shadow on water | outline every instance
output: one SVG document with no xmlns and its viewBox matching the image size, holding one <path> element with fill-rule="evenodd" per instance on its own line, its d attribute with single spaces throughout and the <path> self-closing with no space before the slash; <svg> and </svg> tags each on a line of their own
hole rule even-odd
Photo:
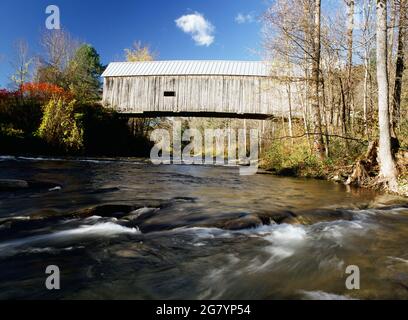
<svg viewBox="0 0 408 320">
<path fill-rule="evenodd" d="M 344 299 L 408 298 L 408 256 L 406 236 L 408 229 L 408 204 L 402 199 L 365 190 L 349 189 L 343 186 L 321 181 L 274 177 L 269 175 L 240 176 L 238 168 L 195 166 L 154 166 L 141 159 L 32 159 L 11 157 L 0 159 L 0 179 L 25 179 L 30 187 L 19 190 L 4 190 L 0 192 L 0 298 L 79 299 L 85 298 L 128 299 Z M 47 265 L 58 265 L 61 271 L 61 291 L 49 291 L 44 287 Z M 356 264 L 361 270 L 361 290 L 347 291 L 345 268 Z"/>
</svg>

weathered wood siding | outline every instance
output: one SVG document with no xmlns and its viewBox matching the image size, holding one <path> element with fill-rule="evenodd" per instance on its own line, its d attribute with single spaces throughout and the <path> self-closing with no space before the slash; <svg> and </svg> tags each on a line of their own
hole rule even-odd
<svg viewBox="0 0 408 320">
<path fill-rule="evenodd" d="M 103 100 L 104 104 L 115 109 L 120 113 L 135 114 L 146 112 L 197 112 L 243 114 L 258 114 L 279 116 L 289 111 L 286 87 L 267 77 L 241 76 L 136 76 L 134 77 L 104 77 L 104 89 Z M 164 97 L 164 91 L 175 91 L 176 97 Z M 293 110 L 294 115 L 297 110 Z"/>
</svg>

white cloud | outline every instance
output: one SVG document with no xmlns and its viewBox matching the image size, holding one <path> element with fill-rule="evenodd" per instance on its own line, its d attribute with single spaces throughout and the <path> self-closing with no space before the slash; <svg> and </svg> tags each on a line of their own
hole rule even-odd
<svg viewBox="0 0 408 320">
<path fill-rule="evenodd" d="M 194 14 L 184 15 L 175 21 L 178 27 L 184 32 L 192 35 L 192 37 L 196 44 L 200 46 L 209 46 L 213 43 L 215 39 L 214 35 L 215 27 L 207 20 L 205 18 L 201 13 L 195 12 Z"/>
<path fill-rule="evenodd" d="M 250 23 L 254 22 L 254 15 L 252 13 L 246 14 L 239 13 L 235 18 L 235 21 L 239 24 Z"/>
</svg>

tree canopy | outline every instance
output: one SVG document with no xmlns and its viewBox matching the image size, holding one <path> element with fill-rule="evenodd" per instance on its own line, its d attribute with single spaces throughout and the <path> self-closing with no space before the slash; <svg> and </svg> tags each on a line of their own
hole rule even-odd
<svg viewBox="0 0 408 320">
<path fill-rule="evenodd" d="M 69 88 L 78 101 L 88 102 L 97 101 L 100 96 L 100 89 L 101 85 L 100 81 L 100 77 L 105 67 L 101 64 L 100 57 L 95 48 L 87 44 L 84 44 L 78 48 L 72 60 L 69 62 L 66 74 L 66 79 Z"/>
</svg>

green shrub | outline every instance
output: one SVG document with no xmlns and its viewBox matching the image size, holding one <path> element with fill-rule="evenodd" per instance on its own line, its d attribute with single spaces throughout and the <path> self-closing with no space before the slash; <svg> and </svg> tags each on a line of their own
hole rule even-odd
<svg viewBox="0 0 408 320">
<path fill-rule="evenodd" d="M 23 131 L 19 129 L 15 129 L 12 125 L 8 124 L 0 124 L 0 136 L 4 137 L 15 138 L 22 138 L 24 134 L 24 132 Z"/>
<path fill-rule="evenodd" d="M 17 130 L 21 130 L 26 137 L 30 135 L 37 130 L 40 124 L 42 115 L 41 104 L 20 102 L 16 100 L 6 104 L 0 105 L 0 125 L 11 127 Z"/>
</svg>

